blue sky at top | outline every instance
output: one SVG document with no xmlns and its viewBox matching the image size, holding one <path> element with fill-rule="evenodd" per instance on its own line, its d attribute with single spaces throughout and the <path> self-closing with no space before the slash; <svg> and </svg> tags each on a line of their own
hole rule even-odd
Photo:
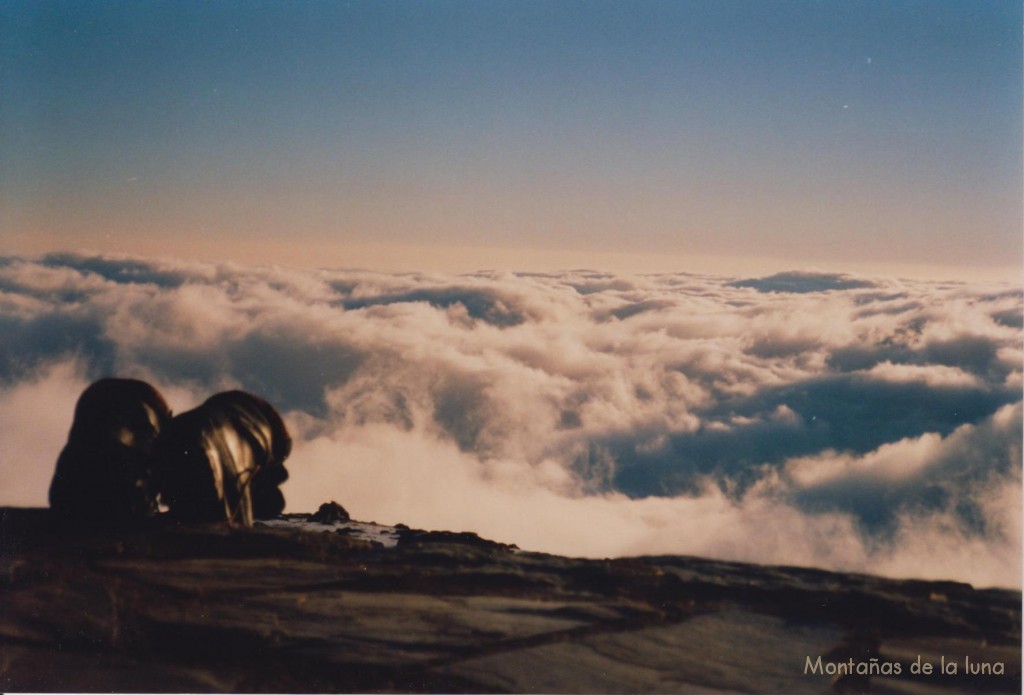
<svg viewBox="0 0 1024 695">
<path fill-rule="evenodd" d="M 133 252 L 171 244 L 178 255 L 215 237 L 227 258 L 240 244 L 410 244 L 437 248 L 493 247 L 689 255 L 766 255 L 794 265 L 817 262 L 1018 265 L 1021 252 L 1021 7 L 1017 2 L 643 2 L 8 2 L 0 10 L 3 38 L 0 56 L 0 203 L 0 231 L 26 249 L 75 246 Z"/>
</svg>

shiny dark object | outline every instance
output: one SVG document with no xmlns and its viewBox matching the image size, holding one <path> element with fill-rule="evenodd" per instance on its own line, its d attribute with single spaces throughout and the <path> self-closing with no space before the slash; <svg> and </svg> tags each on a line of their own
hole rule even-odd
<svg viewBox="0 0 1024 695">
<path fill-rule="evenodd" d="M 183 521 L 228 521 L 248 526 L 257 518 L 271 518 L 281 513 L 285 503 L 279 486 L 289 477 L 283 463 L 291 451 L 291 439 L 281 417 L 271 405 L 259 397 L 240 391 L 229 391 L 214 395 L 198 407 L 175 417 L 161 436 L 157 449 L 157 466 L 162 502 L 167 505 L 172 516 Z"/>
</svg>

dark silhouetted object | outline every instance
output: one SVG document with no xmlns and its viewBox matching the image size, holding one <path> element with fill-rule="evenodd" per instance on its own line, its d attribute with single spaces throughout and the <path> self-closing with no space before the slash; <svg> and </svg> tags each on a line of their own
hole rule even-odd
<svg viewBox="0 0 1024 695">
<path fill-rule="evenodd" d="M 350 521 L 350 515 L 341 505 L 334 501 L 321 504 L 317 511 L 306 518 L 311 522 L 325 524 L 342 523 Z"/>
<path fill-rule="evenodd" d="M 175 417 L 159 440 L 157 460 L 161 498 L 175 518 L 187 521 L 209 521 L 226 520 L 248 526 L 256 518 L 271 518 L 282 512 L 285 502 L 279 487 L 288 477 L 284 462 L 291 450 L 291 439 L 281 417 L 271 405 L 256 396 L 240 391 L 229 391 L 212 396 L 199 407 Z"/>
<path fill-rule="evenodd" d="M 171 412 L 162 396 L 148 383 L 132 379 L 104 378 L 90 385 L 79 397 L 67 443 L 59 456 L 49 492 L 50 508 L 61 518 L 88 521 L 128 521 L 152 517 L 157 511 L 156 490 L 153 482 L 152 451 L 158 436 L 171 419 Z"/>
</svg>

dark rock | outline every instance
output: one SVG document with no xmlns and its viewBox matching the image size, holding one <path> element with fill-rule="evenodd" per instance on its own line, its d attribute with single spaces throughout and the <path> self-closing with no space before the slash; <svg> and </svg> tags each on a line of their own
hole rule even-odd
<svg viewBox="0 0 1024 695">
<path fill-rule="evenodd" d="M 67 442 L 59 456 L 49 492 L 50 507 L 55 517 L 73 524 L 92 523 L 121 523 L 132 525 L 157 514 L 157 485 L 153 468 L 153 449 L 158 437 L 171 420 L 171 412 L 161 394 L 150 384 L 135 379 L 105 378 L 91 384 L 81 395 L 75 407 L 74 418 Z"/>
<path fill-rule="evenodd" d="M 155 445 L 154 458 L 160 484 L 161 501 L 168 506 L 172 517 L 189 522 L 212 522 L 225 520 L 251 527 L 254 520 L 276 518 L 285 508 L 285 500 L 279 486 L 290 477 L 284 463 L 291 451 L 292 441 L 281 415 L 263 398 L 241 391 L 227 391 L 210 397 L 198 407 L 174 417 L 163 430 Z"/>
<path fill-rule="evenodd" d="M 826 693 L 849 687 L 858 692 L 912 692 L 932 695 L 1021 692 L 1021 592 L 1001 589 L 978 590 L 966 584 L 892 580 L 871 576 L 670 556 L 603 560 L 575 559 L 525 552 L 466 533 L 404 531 L 398 548 L 383 548 L 350 535 L 284 528 L 158 522 L 144 529 L 69 529 L 49 522 L 46 510 L 0 509 L 0 689 L 6 692 L 549 692 L 662 692 Z M 837 678 L 837 673 L 807 673 L 807 658 L 832 664 L 873 659 L 902 666 L 902 677 Z M 960 661 L 960 675 L 914 677 L 909 668 L 919 654 L 926 662 Z M 962 667 L 968 656 L 972 664 L 1003 664 L 1000 675 L 967 674 Z"/>
<path fill-rule="evenodd" d="M 417 530 L 396 526 L 398 532 L 398 543 L 400 547 L 412 545 L 427 545 L 452 544 L 505 551 L 517 550 L 519 548 L 512 544 L 505 544 L 483 539 L 475 533 L 467 532 L 431 531 Z"/>
<path fill-rule="evenodd" d="M 350 515 L 344 508 L 334 501 L 320 505 L 319 509 L 315 513 L 308 515 L 307 520 L 311 522 L 325 524 L 343 523 L 350 521 Z"/>
</svg>

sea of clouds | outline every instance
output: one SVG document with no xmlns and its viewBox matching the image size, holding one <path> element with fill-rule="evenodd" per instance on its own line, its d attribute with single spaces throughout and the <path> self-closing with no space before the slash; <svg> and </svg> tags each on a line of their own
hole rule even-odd
<svg viewBox="0 0 1024 695">
<path fill-rule="evenodd" d="M 0 505 L 42 505 L 78 394 L 95 377 L 115 375 L 147 379 L 163 392 L 176 412 L 187 410 L 218 390 L 240 388 L 263 395 L 282 411 L 296 440 L 285 490 L 289 511 L 306 511 L 334 498 L 359 519 L 437 529 L 469 530 L 531 550 L 595 557 L 673 553 L 1020 587 L 1021 580 L 1022 294 L 1018 287 L 878 279 L 810 272 L 741 279 L 689 274 L 626 275 L 581 271 L 541 274 L 491 272 L 457 275 L 319 271 L 53 253 L 41 258 L 0 258 Z"/>
</svg>

